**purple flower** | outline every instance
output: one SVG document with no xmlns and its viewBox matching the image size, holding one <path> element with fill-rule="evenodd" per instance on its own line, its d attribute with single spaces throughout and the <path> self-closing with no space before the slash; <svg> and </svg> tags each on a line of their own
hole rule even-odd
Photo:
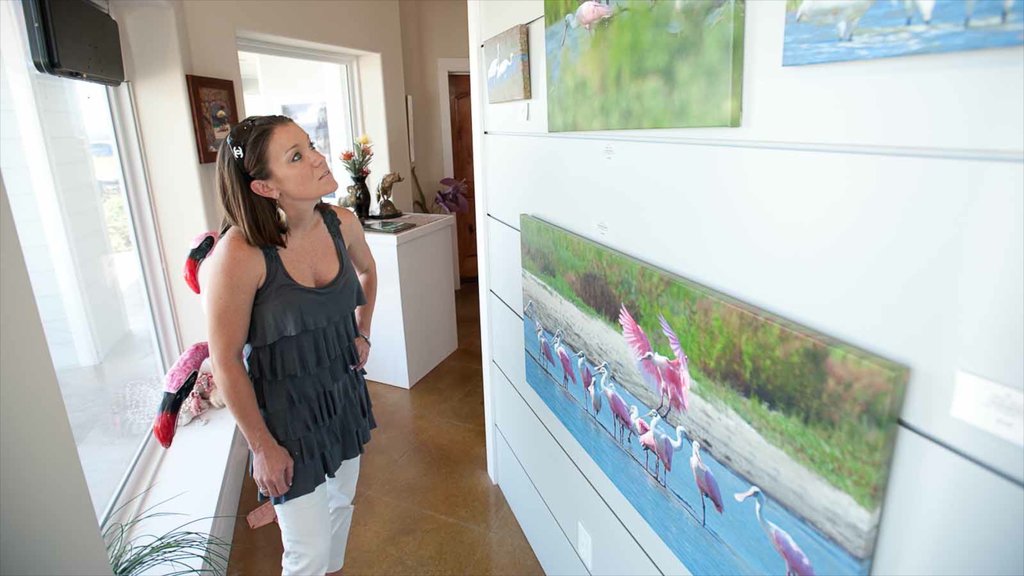
<svg viewBox="0 0 1024 576">
<path fill-rule="evenodd" d="M 435 204 L 439 206 L 445 213 L 460 213 L 467 212 L 469 207 L 467 199 L 465 195 L 469 188 L 464 179 L 460 180 L 456 180 L 452 178 L 444 178 L 439 182 L 447 188 L 438 192 L 435 198 Z"/>
</svg>

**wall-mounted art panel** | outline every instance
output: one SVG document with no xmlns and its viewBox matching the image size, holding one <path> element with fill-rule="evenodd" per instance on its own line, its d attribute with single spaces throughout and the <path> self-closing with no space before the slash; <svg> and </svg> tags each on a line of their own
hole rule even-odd
<svg viewBox="0 0 1024 576">
<path fill-rule="evenodd" d="M 529 58 L 528 29 L 527 25 L 518 25 L 486 41 L 483 46 L 487 77 L 488 103 L 497 103 L 531 98 L 531 88 Z"/>
<path fill-rule="evenodd" d="M 1024 43 L 1024 10 L 1020 0 L 788 0 L 784 42 L 783 65 L 790 66 L 842 61 L 873 59 L 916 54 L 949 52 L 1019 45 Z"/>
<path fill-rule="evenodd" d="M 738 126 L 740 121 L 743 49 L 744 0 L 702 0 L 668 1 L 634 0 L 609 2 L 566 0 L 545 0 L 544 11 L 549 131 L 570 131 L 723 126 Z"/>
<path fill-rule="evenodd" d="M 830 338 L 526 215 L 521 218 L 526 381 L 679 560 L 696 574 L 868 574 L 870 566 L 908 369 L 881 357 Z"/>
</svg>

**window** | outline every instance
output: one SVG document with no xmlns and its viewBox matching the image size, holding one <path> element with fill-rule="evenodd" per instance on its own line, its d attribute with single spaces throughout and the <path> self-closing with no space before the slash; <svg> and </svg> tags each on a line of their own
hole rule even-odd
<svg viewBox="0 0 1024 576">
<path fill-rule="evenodd" d="M 150 429 L 161 392 L 167 350 L 157 330 L 151 296 L 140 258 L 139 240 L 146 231 L 136 229 L 132 213 L 148 212 L 148 207 L 129 203 L 122 166 L 126 148 L 116 135 L 109 91 L 103 86 L 38 74 L 29 57 L 20 3 L 0 1 L 0 167 L 61 392 L 97 516 L 105 511 Z"/>
<path fill-rule="evenodd" d="M 284 115 L 290 117 L 307 132 L 317 147 L 329 161 L 332 171 L 337 175 L 346 173 L 339 157 L 342 152 L 351 148 L 357 129 L 354 101 L 355 59 L 345 55 L 307 51 L 240 40 L 238 53 L 242 79 L 246 115 Z M 337 192 L 323 198 L 327 201 L 336 200 Z"/>
</svg>

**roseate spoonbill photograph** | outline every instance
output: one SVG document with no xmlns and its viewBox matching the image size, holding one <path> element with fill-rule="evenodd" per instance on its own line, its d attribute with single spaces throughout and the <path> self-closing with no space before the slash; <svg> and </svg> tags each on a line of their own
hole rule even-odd
<svg viewBox="0 0 1024 576">
<path fill-rule="evenodd" d="M 738 126 L 740 118 L 745 0 L 544 0 L 544 13 L 548 119 L 550 132 L 570 131 L 713 126 Z"/>
<path fill-rule="evenodd" d="M 792 66 L 832 62 L 883 58 L 919 54 L 940 53 L 1024 45 L 1024 0 L 787 0 L 783 58 L 783 66 Z"/>
<path fill-rule="evenodd" d="M 526 214 L 520 219 L 522 253 L 526 382 L 545 409 L 551 412 L 662 540 L 695 573 L 775 574 L 784 573 L 869 574 L 900 409 L 910 372 L 904 366 L 603 246 Z M 754 484 L 768 509 L 774 534 L 784 534 L 807 562 L 781 559 L 757 514 L 724 500 L 723 494 L 741 494 Z M 581 383 L 581 395 L 568 383 Z M 689 468 L 677 461 L 689 456 Z"/>
</svg>

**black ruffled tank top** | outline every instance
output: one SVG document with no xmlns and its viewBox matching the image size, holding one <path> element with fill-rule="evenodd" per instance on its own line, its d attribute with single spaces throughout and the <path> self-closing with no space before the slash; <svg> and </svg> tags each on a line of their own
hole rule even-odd
<svg viewBox="0 0 1024 576">
<path fill-rule="evenodd" d="M 271 434 L 290 454 L 294 462 L 293 483 L 288 493 L 271 499 L 276 505 L 312 492 L 338 469 L 343 461 L 360 455 L 370 438 L 370 430 L 376 427 L 363 370 L 356 370 L 358 357 L 354 341 L 358 334 L 354 311 L 356 307 L 365 303 L 365 296 L 346 250 L 337 214 L 326 204 L 318 208 L 332 237 L 340 264 L 338 275 L 324 287 L 312 288 L 298 284 L 286 271 L 275 246 L 262 248 L 266 264 L 266 279 L 255 295 L 248 337 L 247 364 L 259 408 Z"/>
</svg>

